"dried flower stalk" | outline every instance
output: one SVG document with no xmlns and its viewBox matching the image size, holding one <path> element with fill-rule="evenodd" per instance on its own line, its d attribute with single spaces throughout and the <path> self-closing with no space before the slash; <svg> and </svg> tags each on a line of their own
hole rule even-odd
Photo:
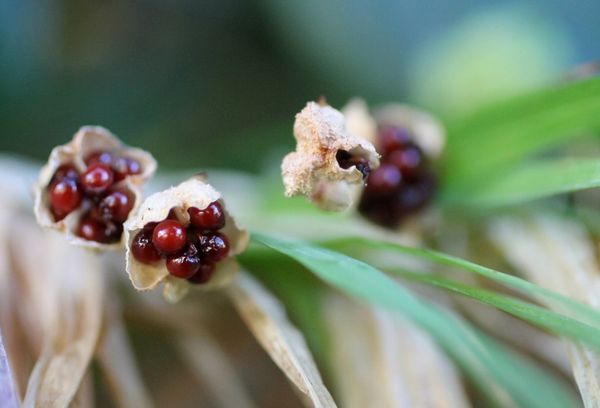
<svg viewBox="0 0 600 408">
<path fill-rule="evenodd" d="M 322 209 L 334 211 L 341 211 L 351 206 L 364 182 L 364 175 L 354 166 L 345 169 L 339 166 L 336 156 L 339 151 L 345 151 L 354 157 L 363 158 L 373 170 L 379 166 L 379 160 L 377 152 L 371 143 L 349 132 L 346 126 L 344 116 L 338 111 L 330 106 L 309 102 L 303 110 L 297 114 L 294 126 L 294 135 L 297 142 L 296 151 L 289 154 L 284 158 L 282 165 L 282 173 L 286 196 L 304 195 Z"/>
<path fill-rule="evenodd" d="M 248 244 L 249 238 L 248 232 L 238 226 L 235 220 L 228 212 L 221 198 L 221 194 L 200 177 L 194 177 L 176 186 L 148 197 L 141 205 L 139 209 L 125 224 L 125 239 L 127 244 L 126 269 L 132 283 L 137 290 L 151 290 L 164 281 L 164 289 L 163 294 L 166 299 L 172 302 L 180 300 L 188 291 L 191 285 L 184 279 L 175 278 L 170 276 L 164 262 L 158 262 L 150 265 L 141 263 L 134 258 L 131 252 L 131 245 L 135 236 L 139 232 L 149 223 L 162 221 L 168 218 L 169 212 L 173 209 L 179 221 L 184 225 L 189 225 L 188 208 L 195 207 L 202 210 L 215 201 L 219 201 L 224 210 L 226 223 L 222 231 L 229 238 L 230 248 L 227 258 L 217 263 L 216 270 L 210 281 L 204 284 L 194 286 L 201 290 L 212 290 L 221 288 L 231 282 L 239 267 L 234 256 L 244 251 Z"/>
<path fill-rule="evenodd" d="M 251 408 L 256 407 L 236 370 L 233 363 L 215 339 L 208 332 L 195 330 L 177 337 L 177 345 L 184 360 L 199 380 L 211 391 L 212 397 L 221 407 Z"/>
<path fill-rule="evenodd" d="M 157 166 L 153 156 L 143 150 L 126 146 L 115 136 L 105 128 L 96 126 L 84 126 L 77 132 L 69 143 L 53 148 L 47 163 L 41 170 L 37 181 L 34 187 L 34 213 L 39 224 L 44 227 L 58 230 L 65 233 L 68 241 L 76 245 L 102 250 L 109 249 L 117 249 L 122 247 L 124 240 L 123 235 L 120 242 L 106 244 L 80 238 L 76 233 L 78 222 L 82 214 L 82 208 L 70 212 L 63 220 L 55 221 L 50 209 L 48 186 L 58 168 L 63 164 L 72 163 L 79 172 L 83 172 L 86 167 L 84 160 L 90 153 L 101 151 L 110 151 L 121 152 L 140 163 L 142 171 L 140 174 L 130 175 L 117 184 L 132 192 L 135 197 L 135 202 L 130 214 L 137 208 L 141 199 L 141 185 L 153 175 Z"/>
<path fill-rule="evenodd" d="M 259 342 L 288 378 L 307 399 L 306 404 L 317 408 L 332 407 L 336 406 L 329 392 L 323 383 L 315 363 L 301 333 L 291 324 L 287 318 L 284 308 L 278 300 L 272 295 L 257 281 L 247 273 L 241 273 L 228 291 L 228 293 L 242 318 L 246 323 Z"/>
<path fill-rule="evenodd" d="M 127 337 L 124 325 L 120 315 L 121 309 L 117 299 L 113 295 L 107 303 L 103 331 L 96 352 L 96 356 L 103 375 L 114 399 L 121 407 L 145 407 L 149 408 L 153 406 L 150 395 L 143 382 Z"/>
</svg>

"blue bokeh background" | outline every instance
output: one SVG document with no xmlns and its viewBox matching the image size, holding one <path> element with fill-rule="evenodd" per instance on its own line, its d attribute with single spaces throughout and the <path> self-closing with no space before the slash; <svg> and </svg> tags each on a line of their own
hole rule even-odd
<svg viewBox="0 0 600 408">
<path fill-rule="evenodd" d="M 271 151 L 292 145 L 291 130 L 294 115 L 306 101 L 325 94 L 332 105 L 341 106 L 348 98 L 359 95 L 372 104 L 393 100 L 406 101 L 428 109 L 449 121 L 483 104 L 563 79 L 572 67 L 594 60 L 600 55 L 600 2 L 591 0 L 484 1 L 480 0 L 431 1 L 281 0 L 162 1 L 158 0 L 117 1 L 31 0 L 1 0 L 0 11 L 0 151 L 44 159 L 53 145 L 65 142 L 83 124 L 103 124 L 128 142 L 152 150 L 164 167 L 227 167 L 258 171 Z"/>
</svg>

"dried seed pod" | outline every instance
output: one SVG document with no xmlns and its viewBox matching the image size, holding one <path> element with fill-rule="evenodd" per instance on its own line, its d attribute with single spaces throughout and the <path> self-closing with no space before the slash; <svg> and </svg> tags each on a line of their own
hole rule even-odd
<svg viewBox="0 0 600 408">
<path fill-rule="evenodd" d="M 309 102 L 306 106 L 295 118 L 294 133 L 297 143 L 296 150 L 285 157 L 282 164 L 282 174 L 285 187 L 285 194 L 289 197 L 300 194 L 304 195 L 322 209 L 334 211 L 341 211 L 351 206 L 370 171 L 379 166 L 379 156 L 370 142 L 348 131 L 343 114 L 330 106 Z"/>
<path fill-rule="evenodd" d="M 126 215 L 132 215 L 141 200 L 141 187 L 155 172 L 157 165 L 152 155 L 143 150 L 126 146 L 107 129 L 93 126 L 86 126 L 79 129 L 69 143 L 54 148 L 46 165 L 41 169 L 37 182 L 34 187 L 34 211 L 37 221 L 41 226 L 58 230 L 66 234 L 68 241 L 74 244 L 96 249 L 118 249 L 123 245 L 122 222 Z M 118 216 L 116 220 L 108 220 L 104 223 L 97 222 L 102 216 L 101 203 L 105 212 L 115 211 Z M 103 204 L 101 200 L 115 191 L 119 193 L 118 198 Z M 94 240 L 98 233 L 93 228 L 106 228 L 101 232 L 102 239 Z M 109 158 L 114 159 L 113 163 L 108 163 Z M 110 216 L 104 213 L 105 218 Z"/>
<path fill-rule="evenodd" d="M 222 287 L 231 281 L 238 269 L 238 265 L 234 257 L 245 250 L 249 240 L 249 234 L 238 226 L 225 207 L 220 193 L 200 177 L 194 177 L 176 186 L 149 196 L 141 205 L 139 209 L 125 224 L 125 237 L 127 245 L 126 268 L 133 285 L 138 290 L 151 290 L 161 282 L 165 282 L 163 294 L 166 299 L 175 303 L 184 296 L 192 285 L 203 290 L 210 290 Z M 190 255 L 189 246 L 196 246 L 201 262 L 208 262 L 213 266 L 213 261 L 207 259 L 209 254 L 203 256 L 201 244 L 196 238 L 196 234 L 204 234 L 202 230 L 197 229 L 190 221 L 190 209 L 204 210 L 215 203 L 219 205 L 225 215 L 225 225 L 219 229 L 218 234 L 226 237 L 227 255 L 214 264 L 214 269 L 207 280 L 194 280 L 193 276 L 186 279 L 168 268 L 169 257 Z M 180 254 L 160 252 L 160 258 L 144 259 L 135 255 L 133 249 L 134 241 L 139 234 L 149 234 L 150 230 L 156 231 L 162 223 L 169 223 L 183 226 L 187 232 L 188 246 Z M 168 239 L 168 228 L 162 228 L 161 240 Z M 156 239 L 158 235 L 153 232 L 152 240 Z M 206 234 L 216 234 L 215 230 Z M 201 269 L 195 273 L 204 273 Z"/>
</svg>

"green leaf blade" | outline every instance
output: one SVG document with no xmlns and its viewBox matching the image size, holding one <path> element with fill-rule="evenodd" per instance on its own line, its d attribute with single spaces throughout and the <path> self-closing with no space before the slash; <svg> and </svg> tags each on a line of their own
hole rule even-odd
<svg viewBox="0 0 600 408">
<path fill-rule="evenodd" d="M 543 90 L 507 101 L 484 109 L 450 126 L 448 150 L 444 168 L 445 180 L 444 189 L 449 191 L 484 182 L 491 176 L 501 173 L 508 164 L 516 162 L 530 155 L 556 146 L 568 140 L 596 130 L 600 127 L 600 78 L 592 78 Z"/>
<path fill-rule="evenodd" d="M 402 270 L 393 270 L 393 272 L 413 280 L 435 286 L 465 296 L 496 308 L 558 335 L 566 336 L 576 341 L 582 341 L 600 350 L 600 330 L 580 322 L 555 313 L 543 308 L 509 296 L 467 285 L 432 275 L 421 273 L 409 272 Z"/>
<path fill-rule="evenodd" d="M 441 309 L 423 302 L 406 290 L 391 278 L 365 263 L 338 253 L 306 243 L 285 241 L 261 234 L 252 234 L 253 241 L 269 247 L 294 259 L 306 267 L 327 283 L 345 293 L 367 302 L 387 307 L 401 313 L 430 333 L 451 356 L 478 387 L 500 406 L 513 405 L 532 407 L 559 407 L 580 405 L 575 397 L 559 382 L 523 360 L 519 360 L 491 340 L 472 328 L 459 317 Z M 501 385 L 504 392 L 489 386 L 492 382 Z M 522 377 L 521 373 L 527 373 L 529 377 Z"/>
<path fill-rule="evenodd" d="M 592 159 L 561 159 L 559 160 L 548 160 L 529 163 L 514 170 L 510 170 L 505 174 L 483 185 L 461 192 L 454 192 L 452 196 L 446 197 L 446 202 L 452 205 L 487 208 L 512 205 L 518 204 L 559 194 L 593 188 L 600 187 L 600 160 Z"/>
<path fill-rule="evenodd" d="M 600 327 L 600 312 L 584 304 L 580 303 L 560 294 L 534 284 L 526 280 L 451 255 L 427 249 L 401 245 L 394 242 L 355 237 L 326 242 L 326 246 L 335 248 L 350 247 L 356 247 L 388 250 L 434 262 L 443 266 L 454 267 L 485 277 L 517 290 L 527 295 L 547 301 L 554 306 L 562 313 L 596 327 Z"/>
</svg>

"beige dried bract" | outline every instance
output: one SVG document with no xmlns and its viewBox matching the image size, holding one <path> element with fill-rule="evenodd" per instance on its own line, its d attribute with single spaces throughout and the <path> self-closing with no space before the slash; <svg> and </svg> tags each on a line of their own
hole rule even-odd
<svg viewBox="0 0 600 408">
<path fill-rule="evenodd" d="M 191 285 L 185 280 L 171 277 L 163 260 L 151 265 L 147 265 L 139 262 L 134 258 L 131 252 L 131 244 L 137 233 L 143 229 L 145 225 L 151 222 L 159 222 L 167 219 L 169 212 L 173 209 L 179 221 L 185 225 L 189 224 L 188 208 L 195 207 L 202 210 L 215 201 L 219 201 L 223 207 L 225 213 L 226 225 L 221 231 L 229 238 L 230 250 L 227 258 L 217 263 L 216 270 L 210 281 L 204 284 L 194 286 L 203 290 L 210 290 L 220 288 L 230 282 L 239 268 L 234 256 L 244 251 L 249 241 L 249 233 L 238 226 L 227 210 L 221 198 L 221 194 L 199 177 L 194 177 L 176 186 L 149 196 L 141 205 L 138 210 L 124 225 L 125 239 L 127 244 L 126 267 L 131 281 L 137 290 L 150 290 L 154 288 L 161 282 L 165 283 L 163 294 L 168 301 L 175 302 L 184 297 Z"/>
<path fill-rule="evenodd" d="M 135 202 L 131 214 L 135 211 L 141 200 L 141 185 L 153 175 L 157 166 L 156 162 L 150 153 L 139 149 L 126 146 L 115 136 L 105 128 L 97 126 L 85 126 L 80 129 L 69 143 L 53 148 L 47 163 L 41 170 L 37 182 L 34 186 L 34 211 L 37 221 L 41 226 L 58 230 L 65 233 L 69 242 L 78 245 L 98 249 L 117 249 L 122 247 L 123 237 L 119 243 L 106 244 L 85 240 L 76 235 L 76 230 L 82 210 L 78 209 L 70 213 L 62 220 L 55 222 L 51 212 L 48 194 L 48 186 L 56 170 L 63 164 L 72 163 L 80 173 L 84 171 L 86 167 L 84 160 L 86 156 L 95 151 L 104 150 L 122 153 L 126 156 L 138 161 L 142 168 L 142 173 L 128 176 L 122 181 L 116 184 L 123 186 L 134 194 Z"/>
<path fill-rule="evenodd" d="M 359 98 L 354 98 L 347 103 L 341 110 L 346 120 L 346 127 L 350 133 L 354 134 L 376 145 L 377 139 L 377 123 L 371 114 L 365 101 Z"/>
<path fill-rule="evenodd" d="M 350 132 L 347 128 L 344 116 L 341 112 L 327 105 L 320 105 L 314 102 L 309 102 L 306 106 L 296 117 L 294 128 L 294 135 L 297 142 L 296 151 L 289 154 L 284 158 L 282 165 L 282 173 L 286 196 L 305 195 L 319 207 L 327 210 L 338 211 L 343 210 L 351 206 L 357 194 L 363 185 L 363 174 L 353 166 L 347 169 L 341 168 L 336 159 L 337 151 L 344 150 L 354 156 L 366 159 L 373 170 L 379 166 L 379 156 L 370 142 Z"/>
<path fill-rule="evenodd" d="M 403 104 L 393 103 L 374 109 L 373 114 L 376 121 L 379 126 L 391 126 L 409 129 L 414 138 L 414 142 L 419 146 L 430 160 L 434 161 L 440 157 L 444 149 L 446 141 L 446 136 L 444 128 L 433 116 L 425 112 Z"/>
</svg>

